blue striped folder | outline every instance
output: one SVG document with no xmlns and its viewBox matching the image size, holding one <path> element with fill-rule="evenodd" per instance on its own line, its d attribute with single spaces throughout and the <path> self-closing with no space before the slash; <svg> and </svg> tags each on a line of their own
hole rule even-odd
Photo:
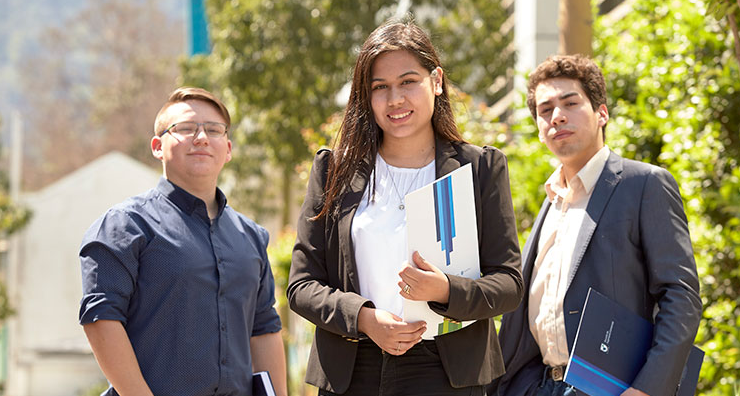
<svg viewBox="0 0 740 396">
<path fill-rule="evenodd" d="M 476 279 L 480 278 L 480 271 L 476 212 L 472 169 L 471 164 L 467 164 L 406 195 L 405 200 L 408 259 L 412 263 L 411 257 L 414 251 L 418 251 L 425 259 L 447 274 Z M 403 319 L 410 322 L 425 320 L 428 328 L 421 338 L 430 340 L 437 336 L 461 329 L 474 321 L 458 321 L 440 316 L 430 309 L 427 302 L 403 299 Z"/>
</svg>

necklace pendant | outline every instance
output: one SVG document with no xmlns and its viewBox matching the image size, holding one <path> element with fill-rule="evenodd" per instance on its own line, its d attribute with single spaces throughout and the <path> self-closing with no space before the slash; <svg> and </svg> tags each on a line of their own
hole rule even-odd
<svg viewBox="0 0 740 396">
<path fill-rule="evenodd" d="M 405 209 L 405 205 L 402 203 L 400 203 L 398 207 L 400 209 L 398 210 L 403 210 Z"/>
</svg>

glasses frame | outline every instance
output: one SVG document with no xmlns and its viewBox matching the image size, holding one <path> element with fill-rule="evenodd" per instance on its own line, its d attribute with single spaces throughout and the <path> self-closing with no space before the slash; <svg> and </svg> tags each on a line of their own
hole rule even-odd
<svg viewBox="0 0 740 396">
<path fill-rule="evenodd" d="M 203 130 L 209 138 L 219 138 L 224 136 L 228 134 L 228 125 L 224 123 L 220 122 L 208 121 L 200 123 L 193 121 L 180 121 L 172 124 L 167 128 L 159 134 L 160 137 L 167 133 L 169 133 L 174 136 L 173 132 L 178 136 L 182 138 L 189 138 L 197 136 L 202 127 Z M 185 124 L 183 123 L 195 124 L 196 126 L 195 132 L 191 135 L 184 135 L 178 132 L 176 128 L 178 124 Z M 224 132 L 217 136 L 211 136 L 205 126 L 210 124 L 215 124 L 224 126 Z"/>
</svg>

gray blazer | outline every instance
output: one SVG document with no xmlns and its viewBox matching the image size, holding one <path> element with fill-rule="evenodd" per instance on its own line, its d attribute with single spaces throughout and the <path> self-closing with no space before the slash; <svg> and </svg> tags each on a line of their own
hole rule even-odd
<svg viewBox="0 0 740 396">
<path fill-rule="evenodd" d="M 453 387 L 485 385 L 503 373 L 503 363 L 493 317 L 512 310 L 520 303 L 523 289 L 520 268 L 520 257 L 505 155 L 497 149 L 437 139 L 435 157 L 437 178 L 468 163 L 473 166 L 474 188 L 482 278 L 475 280 L 449 275 L 450 287 L 449 305 L 430 303 L 431 309 L 444 316 L 459 320 L 478 320 L 463 329 L 435 338 L 443 366 Z M 361 296 L 351 237 L 351 223 L 368 180 L 368 174 L 357 174 L 342 197 L 338 216 L 327 216 L 316 221 L 309 220 L 321 207 L 331 151 L 321 150 L 315 158 L 306 195 L 299 219 L 287 293 L 291 309 L 317 325 L 307 369 L 306 381 L 320 388 L 341 394 L 349 387 L 357 350 L 357 316 L 362 306 L 372 306 L 372 302 Z"/>
<path fill-rule="evenodd" d="M 654 396 L 674 394 L 698 328 L 702 306 L 699 294 L 699 285 L 687 223 L 677 184 L 669 172 L 656 166 L 623 158 L 612 152 L 594 189 L 576 246 L 584 247 L 574 253 L 574 273 L 564 299 L 564 311 L 568 348 L 572 349 L 587 291 L 591 287 L 653 322 L 655 326 L 653 342 L 645 363 L 632 386 Z M 523 274 L 526 291 L 520 307 L 503 317 L 500 336 L 507 373 L 488 387 L 488 395 L 526 395 L 541 382 L 543 366 L 541 353 L 529 329 L 528 316 L 528 293 L 542 224 L 551 203 L 546 198 L 523 250 Z"/>
</svg>

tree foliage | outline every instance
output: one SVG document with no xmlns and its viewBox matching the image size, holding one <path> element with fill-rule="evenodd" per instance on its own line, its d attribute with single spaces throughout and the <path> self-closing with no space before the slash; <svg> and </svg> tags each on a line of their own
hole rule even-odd
<svg viewBox="0 0 740 396">
<path fill-rule="evenodd" d="M 186 82 L 208 87 L 221 92 L 233 112 L 234 119 L 242 121 L 233 129 L 231 137 L 234 144 L 234 159 L 229 167 L 240 175 L 252 175 L 252 177 L 235 177 L 230 180 L 242 196 L 254 197 L 245 202 L 259 213 L 278 209 L 258 193 L 269 180 L 279 180 L 281 185 L 270 193 L 282 198 L 282 225 L 290 222 L 291 195 L 294 167 L 310 155 L 300 132 L 305 128 L 316 128 L 338 109 L 336 95 L 349 78 L 355 49 L 376 25 L 374 18 L 367 18 L 381 7 L 391 5 L 393 1 L 368 1 L 354 2 L 317 0 L 249 1 L 212 0 L 207 3 L 213 49 L 212 54 L 184 64 Z M 263 160 L 269 160 L 272 170 L 265 169 Z M 256 184 L 253 176 L 261 176 Z"/>
<path fill-rule="evenodd" d="M 418 6 L 416 12 L 418 21 L 431 33 L 433 42 L 442 54 L 443 64 L 451 81 L 461 90 L 475 96 L 478 101 L 483 101 L 490 105 L 501 99 L 511 90 L 516 58 L 513 44 L 513 7 L 488 0 L 468 0 L 450 1 L 428 2 L 425 6 L 436 10 L 436 12 L 423 12 L 425 5 Z"/>
<path fill-rule="evenodd" d="M 716 20 L 720 21 L 724 18 L 726 18 L 734 39 L 734 44 L 735 56 L 739 65 L 740 65 L 740 34 L 738 26 L 738 20 L 740 20 L 740 0 L 708 0 L 708 13 L 714 16 Z"/>
<path fill-rule="evenodd" d="M 372 30 L 389 17 L 399 13 L 397 0 L 365 0 L 354 2 L 334 0 L 277 0 L 268 2 L 212 0 L 207 3 L 213 51 L 210 55 L 191 58 L 183 64 L 186 83 L 207 87 L 219 93 L 233 112 L 237 124 L 232 128 L 231 137 L 234 144 L 234 157 L 223 176 L 224 184 L 230 188 L 235 203 L 259 219 L 265 214 L 280 212 L 281 225 L 293 224 L 293 215 L 290 210 L 302 197 L 293 197 L 292 192 L 296 187 L 296 168 L 313 155 L 303 137 L 319 130 L 323 123 L 342 106 L 340 92 L 350 79 L 357 50 Z M 431 0 L 413 6 L 410 11 L 421 25 L 427 28 L 443 54 L 453 80 L 478 92 L 485 100 L 495 100 L 505 94 L 507 70 L 514 63 L 513 52 L 507 48 L 512 39 L 513 30 L 493 34 L 509 17 L 510 11 L 496 3 L 478 0 Z"/>
<path fill-rule="evenodd" d="M 0 171 L 0 239 L 3 243 L 7 242 L 8 237 L 21 229 L 28 223 L 31 218 L 32 212 L 24 207 L 18 205 L 12 201 L 9 194 L 9 180 L 4 171 Z M 0 279 L 0 324 L 7 318 L 16 312 L 9 302 L 6 285 L 3 279 Z M 2 119 L 0 119 L 0 125 L 2 125 Z"/>
<path fill-rule="evenodd" d="M 740 228 L 740 111 L 740 74 L 733 58 L 732 36 L 725 19 L 707 18 L 707 3 L 700 0 L 640 0 L 633 3 L 633 12 L 611 26 L 596 25 L 595 53 L 605 72 L 608 92 L 611 98 L 607 142 L 614 150 L 625 156 L 657 164 L 670 170 L 679 183 L 684 201 L 702 288 L 704 313 L 696 343 L 707 352 L 698 390 L 708 395 L 730 395 L 740 380 Z"/>
</svg>

